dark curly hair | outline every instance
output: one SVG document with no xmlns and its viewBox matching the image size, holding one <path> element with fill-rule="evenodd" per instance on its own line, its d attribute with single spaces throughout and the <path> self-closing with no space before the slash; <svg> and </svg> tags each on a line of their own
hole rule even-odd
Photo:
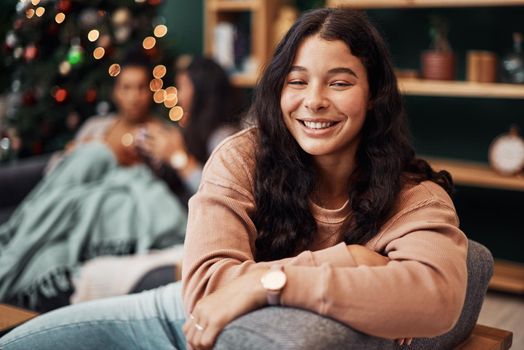
<svg viewBox="0 0 524 350">
<path fill-rule="evenodd" d="M 234 127 L 238 126 L 238 114 L 235 108 L 236 100 L 236 96 L 232 86 L 226 73 L 215 61 L 209 58 L 199 56 L 195 56 L 187 66 L 178 69 L 177 74 L 186 73 L 191 81 L 194 90 L 193 97 L 189 110 L 191 114 L 189 121 L 186 127 L 182 129 L 184 140 L 189 152 L 194 156 L 203 164 L 207 161 L 209 155 L 208 150 L 208 142 L 211 135 L 217 128 L 226 125 L 230 125 Z"/>
<path fill-rule="evenodd" d="M 258 145 L 254 189 L 257 208 L 254 219 L 258 232 L 256 243 L 256 261 L 273 260 L 294 255 L 305 249 L 314 238 L 317 228 L 308 202 L 317 182 L 317 177 L 311 156 L 302 150 L 285 126 L 280 105 L 280 95 L 299 46 L 308 36 L 317 35 L 326 40 L 342 40 L 350 49 L 352 54 L 359 58 L 367 70 L 371 108 L 368 112 L 361 133 L 361 140 L 356 153 L 357 168 L 352 176 L 348 192 L 353 213 L 344 224 L 344 240 L 346 244 L 364 244 L 373 238 L 388 218 L 402 187 L 409 182 L 416 183 L 426 180 L 431 180 L 439 184 L 450 194 L 454 188 L 451 177 L 446 171 L 434 172 L 426 161 L 417 158 L 409 140 L 409 135 L 404 116 L 403 104 L 387 46 L 376 29 L 362 12 L 346 9 L 321 8 L 304 13 L 296 22 L 278 45 L 258 84 L 250 114 L 256 116 Z"/>
</svg>

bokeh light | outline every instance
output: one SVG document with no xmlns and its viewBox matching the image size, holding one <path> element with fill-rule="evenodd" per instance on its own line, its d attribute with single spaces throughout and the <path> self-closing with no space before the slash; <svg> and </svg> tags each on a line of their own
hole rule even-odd
<svg viewBox="0 0 524 350">
<path fill-rule="evenodd" d="M 108 72 L 110 76 L 115 77 L 120 73 L 121 69 L 120 65 L 116 63 L 114 63 L 109 67 Z"/>
<path fill-rule="evenodd" d="M 94 29 L 90 31 L 89 31 L 88 35 L 88 39 L 90 42 L 94 42 L 99 38 L 100 32 L 98 30 Z"/>
<path fill-rule="evenodd" d="M 159 38 L 163 37 L 167 34 L 168 30 L 167 26 L 160 24 L 155 27 L 153 32 L 156 37 Z"/>
<path fill-rule="evenodd" d="M 164 102 L 166 95 L 166 91 L 163 89 L 159 89 L 161 90 L 156 91 L 153 96 L 153 100 L 157 103 L 159 104 Z"/>
<path fill-rule="evenodd" d="M 65 101 L 68 95 L 67 90 L 66 90 L 63 88 L 58 88 L 55 90 L 54 97 L 56 101 L 56 102 L 61 103 Z"/>
<path fill-rule="evenodd" d="M 184 112 L 181 106 L 176 106 L 172 108 L 171 109 L 169 112 L 169 116 L 170 120 L 174 121 L 178 121 L 182 119 Z"/>
<path fill-rule="evenodd" d="M 38 7 L 35 12 L 38 17 L 42 17 L 43 16 L 45 12 L 45 8 L 43 7 Z"/>
<path fill-rule="evenodd" d="M 64 21 L 66 16 L 65 15 L 64 13 L 60 12 L 56 14 L 55 19 L 56 23 L 60 24 Z"/>
<path fill-rule="evenodd" d="M 147 50 L 152 49 L 156 44 L 156 39 L 150 35 L 143 40 L 143 48 Z"/>
<path fill-rule="evenodd" d="M 154 92 L 159 90 L 161 89 L 163 85 L 163 81 L 161 79 L 155 78 L 150 81 L 150 90 Z"/>
<path fill-rule="evenodd" d="M 176 96 L 178 92 L 176 88 L 177 87 L 171 86 L 167 88 L 166 87 L 166 91 L 167 95 L 174 95 Z"/>
<path fill-rule="evenodd" d="M 172 95 L 170 98 L 168 94 L 164 102 L 164 106 L 167 108 L 171 108 L 176 106 L 178 102 L 178 99 L 176 95 Z"/>
<path fill-rule="evenodd" d="M 166 67 L 163 65 L 156 65 L 153 70 L 153 74 L 154 78 L 156 78 L 160 79 L 164 77 L 167 71 Z"/>
<path fill-rule="evenodd" d="M 93 53 L 93 57 L 98 60 L 104 57 L 105 53 L 105 49 L 102 47 L 98 47 L 94 49 Z"/>
</svg>

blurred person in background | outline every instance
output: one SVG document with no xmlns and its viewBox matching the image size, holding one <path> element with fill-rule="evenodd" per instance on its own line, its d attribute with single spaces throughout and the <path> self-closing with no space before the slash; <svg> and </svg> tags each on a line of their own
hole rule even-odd
<svg viewBox="0 0 524 350">
<path fill-rule="evenodd" d="M 152 249 L 163 249 L 183 242 L 187 217 L 187 199 L 192 191 L 175 169 L 164 177 L 159 176 L 160 163 L 151 161 L 157 156 L 151 152 L 142 150 L 137 141 L 146 130 L 155 128 L 169 130 L 169 137 L 165 140 L 173 149 L 182 147 L 180 133 L 155 116 L 151 111 L 151 67 L 146 57 L 140 52 L 131 51 L 123 61 L 113 89 L 113 97 L 117 110 L 112 116 L 90 118 L 61 157 L 53 162 L 52 168 L 5 223 L 0 226 L 0 301 L 44 312 L 68 304 L 73 289 L 72 278 L 81 263 L 97 256 L 145 253 Z"/>
<path fill-rule="evenodd" d="M 142 131 L 136 142 L 139 152 L 148 156 L 154 164 L 158 164 L 156 171 L 167 179 L 178 173 L 191 192 L 196 192 L 200 182 L 202 167 L 213 150 L 223 139 L 239 130 L 239 123 L 235 93 L 224 70 L 211 58 L 183 56 L 177 61 L 176 68 L 175 85 L 178 90 L 178 104 L 184 109 L 184 115 L 180 122 L 181 128 L 168 129 L 156 124 L 148 124 Z M 180 279 L 182 252 L 182 244 L 167 249 L 131 256 L 104 256 L 86 262 L 75 280 L 75 292 L 71 299 L 73 303 L 151 289 Z M 173 175 L 173 168 L 179 169 Z"/>
</svg>

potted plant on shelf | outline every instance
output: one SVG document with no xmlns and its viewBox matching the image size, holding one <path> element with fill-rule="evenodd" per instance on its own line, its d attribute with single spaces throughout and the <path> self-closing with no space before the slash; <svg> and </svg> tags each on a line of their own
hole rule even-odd
<svg viewBox="0 0 524 350">
<path fill-rule="evenodd" d="M 442 17 L 436 16 L 432 16 L 430 20 L 430 32 L 431 42 L 430 49 L 423 51 L 421 57 L 422 73 L 423 79 L 450 80 L 455 80 L 455 56 L 447 39 L 448 31 L 448 26 L 446 22 Z"/>
</svg>

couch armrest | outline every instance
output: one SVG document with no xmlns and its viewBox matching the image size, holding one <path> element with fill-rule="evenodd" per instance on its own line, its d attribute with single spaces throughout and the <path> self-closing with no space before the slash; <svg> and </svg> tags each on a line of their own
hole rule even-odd
<svg viewBox="0 0 524 350">
<path fill-rule="evenodd" d="M 269 350 L 350 349 L 379 349 L 384 350 L 400 348 L 394 341 L 367 335 L 354 330 L 336 321 L 308 311 L 282 307 L 267 307 L 242 316 L 228 325 L 219 336 L 213 350 L 234 350 L 238 349 Z M 468 274 L 468 283 L 465 302 L 462 313 L 455 327 L 447 333 L 434 338 L 415 338 L 408 348 L 412 350 L 451 349 L 466 340 L 475 326 L 493 270 L 493 258 L 489 250 L 480 244 L 470 240 L 468 250 L 467 262 Z"/>
<path fill-rule="evenodd" d="M 42 178 L 44 169 L 50 156 L 48 155 L 42 155 L 20 160 L 16 163 L 0 166 L 0 193 L 3 193 L 0 197 L 0 208 L 13 206 L 17 206 Z"/>
</svg>

